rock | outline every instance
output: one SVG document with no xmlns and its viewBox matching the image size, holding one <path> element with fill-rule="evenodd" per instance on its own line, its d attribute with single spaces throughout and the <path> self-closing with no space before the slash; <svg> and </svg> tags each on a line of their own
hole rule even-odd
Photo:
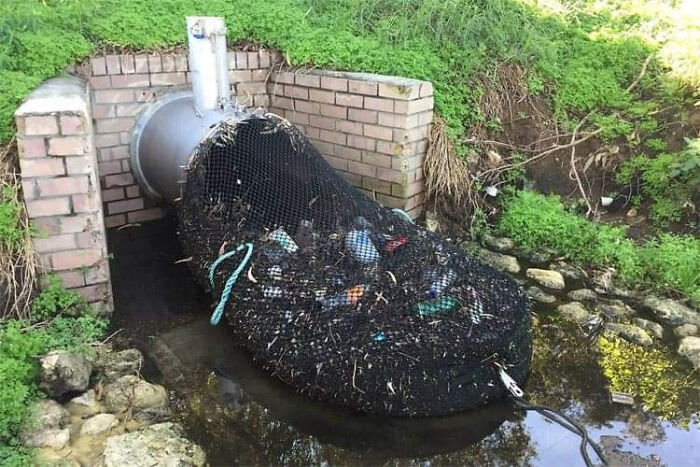
<svg viewBox="0 0 700 467">
<path fill-rule="evenodd" d="M 503 271 L 513 274 L 519 273 L 521 268 L 516 258 L 511 256 L 489 251 L 485 249 L 481 249 L 478 256 L 485 262 L 497 269 Z"/>
<path fill-rule="evenodd" d="M 203 466 L 206 461 L 205 453 L 200 446 L 183 437 L 183 430 L 180 425 L 172 423 L 159 423 L 134 432 L 110 437 L 106 440 L 106 444 L 104 452 L 104 466 L 109 467 L 148 467 L 157 465 L 174 466 Z"/>
<path fill-rule="evenodd" d="M 685 337 L 697 335 L 698 331 L 698 327 L 693 324 L 686 324 L 675 328 L 673 331 L 675 336 L 680 339 Z"/>
<path fill-rule="evenodd" d="M 432 232 L 436 232 L 440 230 L 440 225 L 437 213 L 434 211 L 428 210 L 425 214 L 425 224 L 426 230 Z"/>
<path fill-rule="evenodd" d="M 700 368 L 700 337 L 689 336 L 683 338 L 680 342 L 678 349 L 678 353 L 688 359 L 693 365 L 696 370 Z"/>
<path fill-rule="evenodd" d="M 48 448 L 61 449 L 67 445 L 70 439 L 70 430 L 68 426 L 70 418 L 68 411 L 55 401 L 51 400 L 40 400 L 31 408 L 28 416 L 20 431 L 20 438 L 25 446 L 31 448 Z"/>
<path fill-rule="evenodd" d="M 557 298 L 553 295 L 549 294 L 545 292 L 540 288 L 536 286 L 532 286 L 527 289 L 527 293 L 530 298 L 538 302 L 543 303 L 552 303 L 556 302 Z"/>
<path fill-rule="evenodd" d="M 583 304 L 579 302 L 571 302 L 557 306 L 557 310 L 564 319 L 575 322 L 579 324 L 587 324 L 592 321 L 595 315 L 585 308 Z"/>
<path fill-rule="evenodd" d="M 663 327 L 659 324 L 652 321 L 647 320 L 639 318 L 634 318 L 633 323 L 643 329 L 660 339 L 664 338 L 663 337 Z"/>
<path fill-rule="evenodd" d="M 568 292 L 567 297 L 574 301 L 594 301 L 598 299 L 598 295 L 592 290 L 583 288 L 584 289 L 580 289 L 572 290 Z"/>
<path fill-rule="evenodd" d="M 503 163 L 503 159 L 502 157 L 497 151 L 493 150 L 489 150 L 485 153 L 487 154 L 487 159 L 488 165 L 492 168 L 496 168 L 502 165 Z"/>
<path fill-rule="evenodd" d="M 65 351 L 53 351 L 40 358 L 40 387 L 48 394 L 53 397 L 60 397 L 68 393 L 75 392 L 83 392 L 88 388 L 90 376 L 92 372 L 92 365 L 87 358 L 82 355 Z"/>
<path fill-rule="evenodd" d="M 587 277 L 586 272 L 581 268 L 570 264 L 564 261 L 557 261 L 550 264 L 549 268 L 558 272 L 563 276 L 568 279 L 575 280 L 581 280 Z"/>
<path fill-rule="evenodd" d="M 118 352 L 112 352 L 101 354 L 97 360 L 96 366 L 100 372 L 108 382 L 112 382 L 126 375 L 136 375 L 141 370 L 143 363 L 143 357 L 140 351 L 136 349 L 128 349 Z"/>
<path fill-rule="evenodd" d="M 133 417 L 134 420 L 148 424 L 160 423 L 162 422 L 169 421 L 172 417 L 172 412 L 168 406 L 163 407 L 149 407 L 141 409 L 134 414 Z"/>
<path fill-rule="evenodd" d="M 102 405 L 97 400 L 95 391 L 91 389 L 83 394 L 72 399 L 66 404 L 66 408 L 73 414 L 81 417 L 93 415 L 102 412 Z"/>
<path fill-rule="evenodd" d="M 521 258 L 525 259 L 531 263 L 537 265 L 544 265 L 550 262 L 555 255 L 553 251 L 540 250 L 532 252 L 526 252 L 520 249 L 514 249 L 512 253 Z"/>
<path fill-rule="evenodd" d="M 166 389 L 159 385 L 152 384 L 133 375 L 125 375 L 114 382 L 106 385 L 104 389 L 104 403 L 105 407 L 109 412 L 118 413 L 125 411 L 132 407 L 135 411 L 146 409 L 168 407 L 168 399 Z"/>
<path fill-rule="evenodd" d="M 501 252 L 505 252 L 513 249 L 515 245 L 512 239 L 505 237 L 496 237 L 489 235 L 484 235 L 484 241 L 488 248 Z"/>
<path fill-rule="evenodd" d="M 657 455 L 651 454 L 647 457 L 643 457 L 633 452 L 627 451 L 623 451 L 622 448 L 627 441 L 623 438 L 618 436 L 602 435 L 599 443 L 607 460 L 607 465 L 620 467 L 625 466 L 648 467 L 657 467 L 661 465 L 661 458 Z"/>
<path fill-rule="evenodd" d="M 614 323 L 608 323 L 604 326 L 606 330 L 615 334 L 632 343 L 647 347 L 653 345 L 653 340 L 649 334 L 643 329 L 635 325 Z"/>
<path fill-rule="evenodd" d="M 606 300 L 608 301 L 603 301 L 597 304 L 597 311 L 601 313 L 608 321 L 612 321 L 619 322 L 628 319 L 637 313 L 623 302 L 619 300 Z"/>
<path fill-rule="evenodd" d="M 661 321 L 672 326 L 680 326 L 686 324 L 693 324 L 700 325 L 700 315 L 699 313 L 672 299 L 664 299 L 652 296 L 648 296 L 642 303 Z"/>
<path fill-rule="evenodd" d="M 80 436 L 89 435 L 95 435 L 100 434 L 111 429 L 119 424 L 117 418 L 111 414 L 102 414 L 98 414 L 84 421 L 84 422 L 80 430 Z"/>
<path fill-rule="evenodd" d="M 548 288 L 560 290 L 565 288 L 565 282 L 563 276 L 558 272 L 549 270 L 530 268 L 526 272 L 527 277 Z"/>
</svg>

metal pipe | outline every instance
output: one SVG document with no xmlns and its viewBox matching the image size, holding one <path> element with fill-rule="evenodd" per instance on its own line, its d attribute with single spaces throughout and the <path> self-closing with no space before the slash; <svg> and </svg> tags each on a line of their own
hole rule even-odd
<svg viewBox="0 0 700 467">
<path fill-rule="evenodd" d="M 186 18 L 189 56 L 189 64 L 196 109 L 201 113 L 209 110 L 226 108 L 231 102 L 226 47 L 226 29 L 223 18 L 217 17 L 190 16 Z"/>
</svg>

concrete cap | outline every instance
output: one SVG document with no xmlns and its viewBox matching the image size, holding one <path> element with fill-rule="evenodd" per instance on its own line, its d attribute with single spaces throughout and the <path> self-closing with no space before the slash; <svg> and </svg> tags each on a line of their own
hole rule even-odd
<svg viewBox="0 0 700 467">
<path fill-rule="evenodd" d="M 51 79 L 44 82 L 32 92 L 29 95 L 15 112 L 15 116 L 19 117 L 29 115 L 61 113 L 76 113 L 87 114 L 88 110 L 87 103 L 86 82 L 78 77 L 62 77 Z"/>
</svg>

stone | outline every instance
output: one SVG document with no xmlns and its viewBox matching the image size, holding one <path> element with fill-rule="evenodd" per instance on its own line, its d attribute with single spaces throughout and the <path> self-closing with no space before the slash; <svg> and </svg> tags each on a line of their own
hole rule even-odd
<svg viewBox="0 0 700 467">
<path fill-rule="evenodd" d="M 509 238 L 505 237 L 496 237 L 489 235 L 484 235 L 484 241 L 488 248 L 500 252 L 506 252 L 514 248 L 515 245 L 513 240 Z"/>
<path fill-rule="evenodd" d="M 575 322 L 579 324 L 586 324 L 590 322 L 595 315 L 591 312 L 580 302 L 569 302 L 571 303 L 562 304 L 557 307 L 557 310 L 564 319 Z"/>
<path fill-rule="evenodd" d="M 546 251 L 536 251 L 526 255 L 526 258 L 532 263 L 536 265 L 544 265 L 548 263 L 552 260 L 554 253 Z"/>
<path fill-rule="evenodd" d="M 110 437 L 106 441 L 104 456 L 104 466 L 109 467 L 148 467 L 156 465 L 175 466 L 204 466 L 206 461 L 205 453 L 200 446 L 183 437 L 183 430 L 180 425 L 168 422 L 152 425 L 143 429 L 129 433 Z"/>
<path fill-rule="evenodd" d="M 596 307 L 598 312 L 599 312 L 609 321 L 617 321 L 615 322 L 627 320 L 637 313 L 634 310 L 623 302 L 619 300 L 605 300 L 598 303 Z"/>
<path fill-rule="evenodd" d="M 598 299 L 598 295 L 592 290 L 583 288 L 584 289 L 580 289 L 572 290 L 567 293 L 567 297 L 574 301 L 595 301 Z"/>
<path fill-rule="evenodd" d="M 560 290 L 565 288 L 565 282 L 563 277 L 560 273 L 556 271 L 532 268 L 526 270 L 526 276 L 543 286 L 548 288 Z"/>
<path fill-rule="evenodd" d="M 97 435 L 116 427 L 119 423 L 116 417 L 111 414 L 101 413 L 103 414 L 98 414 L 85 420 L 80 430 L 80 436 L 91 435 Z"/>
<path fill-rule="evenodd" d="M 168 403 L 167 392 L 163 386 L 152 384 L 134 375 L 126 375 L 111 383 L 107 384 L 104 388 L 104 404 L 107 411 L 114 413 L 121 413 L 131 408 L 137 411 L 146 409 L 167 407 Z"/>
<path fill-rule="evenodd" d="M 691 324 L 700 325 L 700 314 L 675 300 L 659 298 L 654 296 L 649 296 L 643 301 L 643 305 L 649 309 L 659 320 L 666 324 L 673 326 L 680 326 L 686 324 Z"/>
<path fill-rule="evenodd" d="M 517 259 L 513 256 L 503 254 L 490 251 L 482 248 L 479 252 L 479 257 L 485 262 L 497 269 L 506 272 L 513 274 L 519 273 L 521 269 Z"/>
<path fill-rule="evenodd" d="M 48 448 L 61 449 L 67 445 L 70 439 L 70 430 L 68 426 L 70 421 L 70 414 L 59 404 L 53 400 L 40 400 L 30 409 L 28 417 L 20 430 L 20 438 L 25 446 L 31 448 Z"/>
<path fill-rule="evenodd" d="M 68 393 L 75 392 L 83 392 L 88 388 L 90 376 L 92 372 L 92 365 L 87 358 L 82 355 L 61 350 L 48 353 L 40 359 L 40 387 L 49 395 L 53 397 L 60 397 Z"/>
<path fill-rule="evenodd" d="M 425 226 L 428 231 L 432 232 L 436 232 L 440 230 L 440 223 L 438 217 L 437 212 L 432 210 L 428 210 L 425 214 Z"/>
<path fill-rule="evenodd" d="M 686 324 L 675 328 L 673 331 L 675 336 L 680 339 L 685 337 L 697 335 L 698 333 L 698 327 L 693 324 Z"/>
<path fill-rule="evenodd" d="M 637 326 L 645 330 L 650 333 L 657 338 L 662 339 L 663 337 L 663 327 L 659 324 L 652 321 L 647 320 L 640 318 L 634 318 L 633 323 Z"/>
<path fill-rule="evenodd" d="M 109 352 L 100 355 L 96 362 L 96 366 L 101 374 L 104 376 L 107 382 L 112 382 L 126 375 L 134 375 L 138 374 L 142 367 L 143 363 L 143 355 L 138 349 L 128 349 L 118 352 Z"/>
<path fill-rule="evenodd" d="M 536 286 L 532 286 L 527 289 L 527 293 L 530 298 L 538 302 L 543 303 L 553 303 L 557 300 L 556 296 L 549 294 L 545 292 L 540 288 Z"/>
<path fill-rule="evenodd" d="M 680 344 L 678 348 L 678 353 L 690 361 L 696 370 L 700 369 L 700 337 L 692 336 L 688 336 L 681 339 Z"/>
<path fill-rule="evenodd" d="M 581 268 L 570 264 L 564 261 L 557 261 L 550 264 L 549 269 L 554 270 L 558 272 L 568 279 L 575 280 L 582 280 L 588 277 L 587 276 L 586 272 Z"/>
<path fill-rule="evenodd" d="M 91 389 L 81 395 L 73 398 L 66 404 L 66 408 L 73 414 L 81 417 L 93 415 L 102 412 L 102 405 L 97 400 L 95 391 Z"/>
<path fill-rule="evenodd" d="M 649 334 L 643 329 L 635 325 L 615 323 L 607 323 L 604 328 L 610 332 L 621 337 L 631 343 L 647 347 L 653 345 L 653 340 Z"/>
</svg>

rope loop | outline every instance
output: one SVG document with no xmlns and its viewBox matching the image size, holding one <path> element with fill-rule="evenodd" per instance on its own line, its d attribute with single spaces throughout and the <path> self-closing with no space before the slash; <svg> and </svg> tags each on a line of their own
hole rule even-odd
<svg viewBox="0 0 700 467">
<path fill-rule="evenodd" d="M 234 250 L 229 251 L 219 256 L 211 265 L 209 269 L 209 281 L 211 286 L 214 287 L 214 276 L 217 268 L 222 262 L 247 248 L 247 252 L 241 261 L 238 266 L 228 278 L 222 291 L 220 299 L 214 310 L 210 319 L 210 324 L 214 326 L 218 325 L 223 315 L 227 303 L 230 297 L 233 288 L 239 276 L 250 260 L 253 250 L 253 243 L 246 243 L 240 245 Z"/>
</svg>

